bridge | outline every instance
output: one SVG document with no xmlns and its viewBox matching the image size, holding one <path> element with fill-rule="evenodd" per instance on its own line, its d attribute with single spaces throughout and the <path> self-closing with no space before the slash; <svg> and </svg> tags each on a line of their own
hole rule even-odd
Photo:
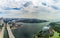
<svg viewBox="0 0 60 38">
<path fill-rule="evenodd" d="M 11 30 L 9 25 L 7 23 L 7 27 L 9 38 L 15 38 Z"/>
<path fill-rule="evenodd" d="M 0 38 L 4 38 L 4 33 L 5 27 L 2 27 L 2 30 L 0 32 Z"/>
<path fill-rule="evenodd" d="M 4 33 L 6 27 L 7 29 L 9 38 L 15 38 L 15 37 L 12 32 L 9 25 L 7 23 L 7 27 L 3 26 L 1 31 L 0 32 L 0 38 L 4 38 Z"/>
</svg>

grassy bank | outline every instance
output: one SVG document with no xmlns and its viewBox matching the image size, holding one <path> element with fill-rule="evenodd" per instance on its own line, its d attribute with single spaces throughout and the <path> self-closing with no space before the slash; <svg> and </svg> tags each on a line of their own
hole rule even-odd
<svg viewBox="0 0 60 38">
<path fill-rule="evenodd" d="M 60 38 L 59 33 L 58 34 L 55 30 L 54 35 L 52 38 Z"/>
</svg>

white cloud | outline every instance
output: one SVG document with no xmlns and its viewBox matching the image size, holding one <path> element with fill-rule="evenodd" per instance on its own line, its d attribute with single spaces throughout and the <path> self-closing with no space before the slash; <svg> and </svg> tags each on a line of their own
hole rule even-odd
<svg viewBox="0 0 60 38">
<path fill-rule="evenodd" d="M 0 17 L 11 17 L 11 18 L 15 17 L 18 18 L 16 17 L 21 18 L 34 18 L 45 19 L 49 20 L 54 19 L 60 19 L 59 15 L 60 17 L 60 12 L 59 14 L 60 10 L 60 1 L 58 0 L 58 2 L 54 2 L 54 0 L 1 0 L 0 3 L 0 12 L 6 12 L 4 14 L 0 14 Z M 5 7 L 11 7 L 9 8 L 19 7 L 17 8 L 24 7 L 20 10 L 4 10 Z M 27 1 L 32 1 L 33 4 L 29 5 L 31 6 L 26 7 L 26 8 L 21 5 L 23 4 Z M 55 6 L 59 8 L 59 10 L 56 10 L 51 7 L 51 6 Z M 47 4 L 46 6 L 42 5 L 42 1 L 43 2 Z M 36 6 L 36 7 L 35 8 L 35 6 Z"/>
</svg>

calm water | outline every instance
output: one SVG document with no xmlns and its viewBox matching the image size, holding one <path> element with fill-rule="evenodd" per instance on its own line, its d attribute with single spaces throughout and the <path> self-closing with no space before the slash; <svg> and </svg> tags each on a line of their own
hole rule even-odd
<svg viewBox="0 0 60 38">
<path fill-rule="evenodd" d="M 50 23 L 23 23 L 23 27 L 21 27 L 17 29 L 13 29 L 12 31 L 15 37 L 18 38 L 32 38 L 32 36 L 39 32 L 43 27 L 49 24 Z"/>
<path fill-rule="evenodd" d="M 8 32 L 6 28 L 5 29 L 4 34 L 4 38 L 9 38 Z"/>
</svg>

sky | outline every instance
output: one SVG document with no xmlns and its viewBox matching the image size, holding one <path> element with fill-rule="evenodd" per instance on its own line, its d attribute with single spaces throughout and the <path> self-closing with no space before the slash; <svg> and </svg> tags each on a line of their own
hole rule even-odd
<svg viewBox="0 0 60 38">
<path fill-rule="evenodd" d="M 60 18 L 60 0 L 0 0 L 0 17 L 7 18 L 35 18 L 39 19 L 52 20 L 59 20 Z"/>
</svg>

